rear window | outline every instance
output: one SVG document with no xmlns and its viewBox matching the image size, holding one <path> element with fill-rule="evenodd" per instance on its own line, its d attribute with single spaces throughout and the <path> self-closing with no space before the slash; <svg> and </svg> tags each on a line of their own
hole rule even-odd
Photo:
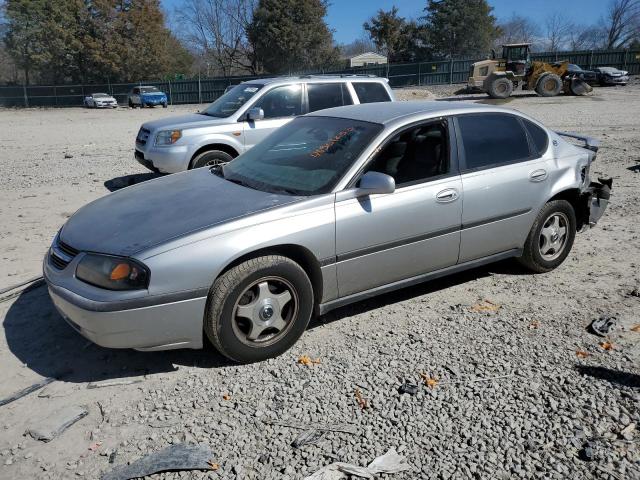
<svg viewBox="0 0 640 480">
<path fill-rule="evenodd" d="M 523 122 L 533 142 L 536 151 L 538 156 L 542 156 L 546 152 L 548 145 L 548 137 L 546 132 L 541 128 L 528 120 L 522 119 Z"/>
<path fill-rule="evenodd" d="M 385 87 L 381 83 L 375 82 L 353 82 L 353 86 L 361 104 L 379 102 L 386 102 L 391 100 Z"/>
<path fill-rule="evenodd" d="M 350 105 L 353 103 L 350 94 L 347 89 L 345 84 L 341 83 L 329 83 L 325 84 L 311 83 L 307 85 L 308 92 L 309 112 L 346 105 Z"/>
<path fill-rule="evenodd" d="M 494 167 L 528 159 L 530 155 L 528 140 L 524 130 L 517 117 L 507 114 L 488 113 L 490 114 L 477 114 L 459 115 L 458 120 L 464 148 L 466 169 L 470 170 Z"/>
</svg>

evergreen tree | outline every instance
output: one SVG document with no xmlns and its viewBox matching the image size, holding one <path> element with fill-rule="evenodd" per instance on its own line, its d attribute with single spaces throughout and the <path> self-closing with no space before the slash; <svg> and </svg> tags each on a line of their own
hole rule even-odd
<svg viewBox="0 0 640 480">
<path fill-rule="evenodd" d="M 389 62 L 415 61 L 424 55 L 422 42 L 424 35 L 424 29 L 416 24 L 414 21 L 408 21 L 404 18 L 399 16 L 397 7 L 393 6 L 391 10 L 387 11 L 380 9 L 375 17 L 364 23 L 363 27 L 369 34 L 378 49 L 386 54 Z"/>
<path fill-rule="evenodd" d="M 425 25 L 430 48 L 436 56 L 445 57 L 460 55 L 481 55 L 489 52 L 493 42 L 499 34 L 499 30 L 496 24 L 496 19 L 491 13 L 493 8 L 489 6 L 486 0 L 429 0 L 426 8 Z"/>
<path fill-rule="evenodd" d="M 322 0 L 260 0 L 248 29 L 249 41 L 254 45 L 256 57 L 267 72 L 276 73 L 322 68 L 333 66 L 338 62 L 338 49 L 334 47 L 332 33 L 324 20 L 327 10 L 327 3 Z"/>
</svg>

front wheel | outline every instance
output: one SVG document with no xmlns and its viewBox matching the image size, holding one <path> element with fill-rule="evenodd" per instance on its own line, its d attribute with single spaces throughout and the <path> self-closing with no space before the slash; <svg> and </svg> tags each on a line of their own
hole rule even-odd
<svg viewBox="0 0 640 480">
<path fill-rule="evenodd" d="M 225 152 L 217 150 L 212 150 L 201 153 L 192 160 L 191 167 L 192 169 L 206 167 L 212 167 L 218 165 L 224 164 L 232 160 L 234 158 L 232 156 Z"/>
<path fill-rule="evenodd" d="M 563 85 L 562 79 L 558 75 L 551 73 L 549 73 L 544 75 L 539 79 L 535 89 L 538 95 L 545 97 L 552 97 L 558 95 L 562 89 Z"/>
<path fill-rule="evenodd" d="M 520 263 L 532 271 L 539 273 L 551 271 L 560 265 L 566 258 L 570 252 L 575 238 L 576 230 L 576 219 L 574 210 L 571 204 L 565 200 L 556 200 L 547 203 L 542 209 L 536 218 L 525 243 L 523 254 L 519 259 Z"/>
<path fill-rule="evenodd" d="M 248 363 L 260 361 L 280 355 L 291 347 L 305 331 L 313 310 L 314 296 L 312 285 L 305 271 L 295 262 L 289 258 L 277 255 L 268 255 L 248 260 L 227 271 L 215 281 L 209 293 L 204 321 L 204 329 L 207 336 L 217 350 L 222 354 L 232 360 L 240 363 Z"/>
</svg>

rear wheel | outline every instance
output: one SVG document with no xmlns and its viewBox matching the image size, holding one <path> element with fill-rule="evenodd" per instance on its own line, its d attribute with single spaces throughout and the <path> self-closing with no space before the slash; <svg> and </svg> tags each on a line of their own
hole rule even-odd
<svg viewBox="0 0 640 480">
<path fill-rule="evenodd" d="M 512 94 L 513 90 L 513 83 L 508 79 L 504 77 L 496 77 L 491 81 L 489 85 L 488 92 L 489 96 L 496 99 L 501 99 L 508 98 Z"/>
<path fill-rule="evenodd" d="M 226 163 L 232 160 L 234 158 L 227 153 L 219 150 L 212 150 L 201 153 L 192 160 L 191 166 L 192 170 L 194 168 L 210 167 Z"/>
<path fill-rule="evenodd" d="M 570 252 L 575 238 L 576 230 L 576 219 L 574 210 L 571 204 L 565 200 L 556 200 L 547 203 L 538 214 L 525 243 L 523 254 L 519 259 L 520 263 L 531 270 L 538 273 L 547 272 L 556 268 L 564 261 Z"/>
<path fill-rule="evenodd" d="M 210 291 L 204 321 L 204 328 L 208 338 L 220 353 L 237 362 L 246 363 L 260 361 L 280 355 L 291 347 L 305 331 L 313 310 L 314 296 L 311 282 L 303 269 L 297 263 L 286 257 L 275 255 L 269 255 L 248 260 L 229 270 L 217 279 Z"/>
<path fill-rule="evenodd" d="M 129 108 L 135 108 L 135 106 L 131 99 L 130 100 L 129 98 L 128 103 Z"/>
<path fill-rule="evenodd" d="M 563 86 L 561 78 L 557 75 L 552 73 L 549 73 L 544 75 L 539 79 L 535 89 L 537 93 L 541 96 L 546 97 L 550 97 L 558 95 L 562 89 Z"/>
</svg>

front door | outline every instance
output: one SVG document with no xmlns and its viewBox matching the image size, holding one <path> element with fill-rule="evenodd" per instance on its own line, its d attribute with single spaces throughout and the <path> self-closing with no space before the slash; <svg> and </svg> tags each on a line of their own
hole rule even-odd
<svg viewBox="0 0 640 480">
<path fill-rule="evenodd" d="M 462 205 L 462 184 L 450 152 L 450 140 L 447 120 L 441 120 L 413 126 L 391 135 L 381 150 L 364 171 L 376 171 L 394 176 L 397 190 L 391 194 L 350 198 L 347 191 L 336 194 L 336 253 L 339 296 L 343 297 L 454 265 L 458 259 Z"/>
<path fill-rule="evenodd" d="M 275 130 L 302 113 L 302 101 L 303 97 L 301 84 L 290 84 L 276 87 L 268 91 L 253 104 L 250 108 L 261 108 L 264 112 L 264 118 L 260 120 L 245 120 L 243 123 L 244 145 L 246 151 L 258 143 Z"/>
</svg>

